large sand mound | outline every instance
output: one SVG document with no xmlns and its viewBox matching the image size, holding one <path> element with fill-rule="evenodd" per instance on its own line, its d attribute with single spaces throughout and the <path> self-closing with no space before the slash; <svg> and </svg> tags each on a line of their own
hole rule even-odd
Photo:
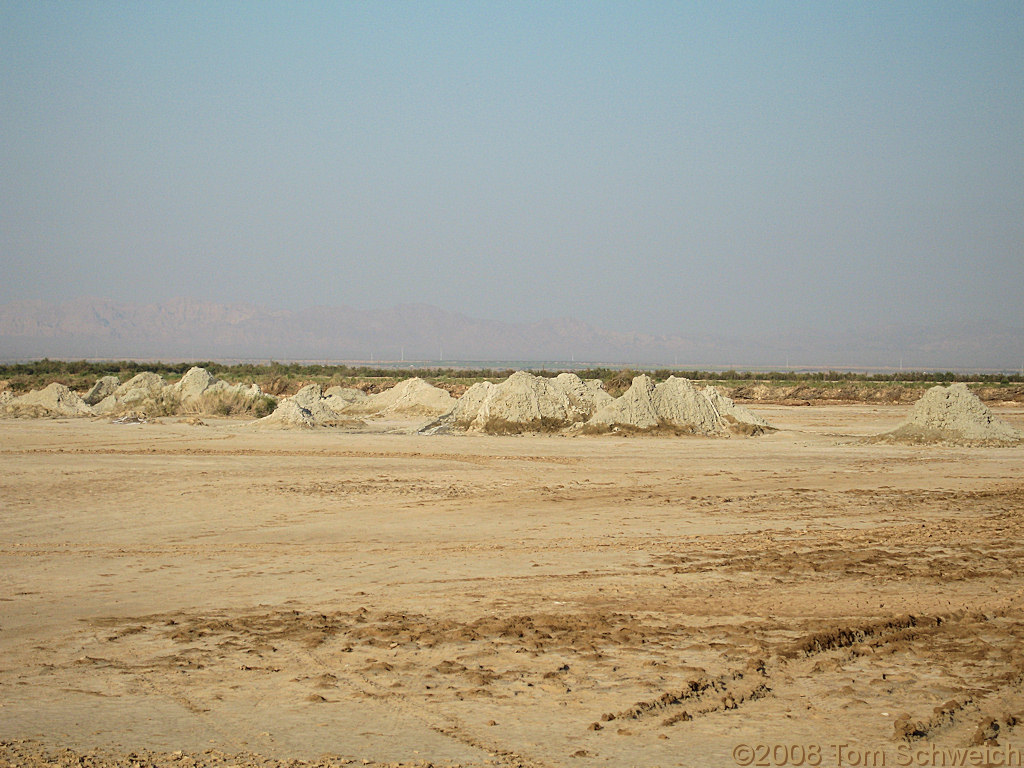
<svg viewBox="0 0 1024 768">
<path fill-rule="evenodd" d="M 432 385 L 420 378 L 412 378 L 401 382 L 386 390 L 349 404 L 344 409 L 344 413 L 387 416 L 435 418 L 451 412 L 455 406 L 457 401 L 446 391 Z"/>
<path fill-rule="evenodd" d="M 469 388 L 448 416 L 429 425 L 425 430 L 430 433 L 455 429 L 496 434 L 559 430 L 581 420 L 579 412 L 564 389 L 549 379 L 518 371 L 500 384 L 481 383 Z"/>
<path fill-rule="evenodd" d="M 203 367 L 192 367 L 178 382 L 167 385 L 159 375 L 151 372 L 141 373 L 112 390 L 110 380 L 101 388 L 102 379 L 90 392 L 90 398 L 109 392 L 93 407 L 97 414 L 114 414 L 136 411 L 152 416 L 179 414 L 237 415 L 251 412 L 258 405 L 257 400 L 263 397 L 263 392 L 257 384 L 232 384 L 218 379 Z"/>
<path fill-rule="evenodd" d="M 53 417 L 65 416 L 78 417 L 95 415 L 93 409 L 83 401 L 81 397 L 64 385 L 55 382 L 40 390 L 35 390 L 9 401 L 4 407 L 6 413 L 18 416 Z"/>
<path fill-rule="evenodd" d="M 756 434 L 770 428 L 767 422 L 734 403 L 711 387 L 699 392 L 688 380 L 672 377 L 658 386 L 646 374 L 635 377 L 630 388 L 616 400 L 603 390 L 600 381 L 584 381 L 573 373 L 563 373 L 551 380 L 519 371 L 500 384 L 482 382 L 469 388 L 450 413 L 423 429 L 428 434 L 458 430 L 486 432 L 494 434 L 582 429 L 589 432 L 621 431 L 640 432 L 664 431 L 709 435 L 724 435 L 729 433 Z"/>
<path fill-rule="evenodd" d="M 623 431 L 644 432 L 665 431 L 712 436 L 724 435 L 733 432 L 743 434 L 759 434 L 770 427 L 766 421 L 735 404 L 711 386 L 698 391 L 690 381 L 672 376 L 657 386 L 649 376 L 642 375 L 634 378 L 630 388 L 620 397 L 600 408 L 586 424 L 587 431 Z"/>
<path fill-rule="evenodd" d="M 929 389 L 913 406 L 907 420 L 894 431 L 880 435 L 878 439 L 914 443 L 939 442 L 1017 443 L 1024 440 L 1024 433 L 996 417 L 988 407 L 963 383 L 955 383 L 948 387 L 936 386 Z"/>
</svg>

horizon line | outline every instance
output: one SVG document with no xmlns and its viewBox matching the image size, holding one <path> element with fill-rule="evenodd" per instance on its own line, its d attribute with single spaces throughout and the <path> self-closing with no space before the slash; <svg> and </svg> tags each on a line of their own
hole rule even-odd
<svg viewBox="0 0 1024 768">
<path fill-rule="evenodd" d="M 623 370 L 654 371 L 658 370 L 756 374 L 862 373 L 869 374 L 903 373 L 909 375 L 918 373 L 927 374 L 945 373 L 991 375 L 1024 375 L 1024 368 L 997 367 L 945 366 L 906 368 L 898 366 L 820 365 L 791 364 L 783 366 L 771 364 L 759 365 L 692 363 L 653 363 L 641 364 L 636 362 L 521 359 L 469 359 L 435 360 L 425 359 L 385 360 L 311 358 L 235 357 L 200 357 L 186 356 L 156 357 L 108 356 L 98 357 L 46 356 L 0 358 L 0 365 L 30 364 L 47 360 L 60 362 L 160 364 L 164 365 L 210 363 L 221 365 L 261 365 L 284 364 L 317 365 L 328 367 L 372 367 L 415 370 L 453 368 L 510 369 L 533 371 L 562 370 L 567 371 L 603 368 L 618 368 Z"/>
</svg>

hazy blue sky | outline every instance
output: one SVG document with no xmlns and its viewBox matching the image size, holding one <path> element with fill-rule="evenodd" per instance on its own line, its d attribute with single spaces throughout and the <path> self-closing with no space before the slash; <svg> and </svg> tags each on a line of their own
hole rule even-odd
<svg viewBox="0 0 1024 768">
<path fill-rule="evenodd" d="M 995 321 L 1024 328 L 1024 2 L 744 3 L 459 3 L 5 2 L 0 5 L 0 299 L 90 297 L 145 301 L 180 296 L 297 308 L 313 304 L 377 306 L 417 300 L 483 317 L 508 320 L 570 315 L 614 329 L 684 332 L 702 324 L 730 333 L 885 324 Z"/>
</svg>

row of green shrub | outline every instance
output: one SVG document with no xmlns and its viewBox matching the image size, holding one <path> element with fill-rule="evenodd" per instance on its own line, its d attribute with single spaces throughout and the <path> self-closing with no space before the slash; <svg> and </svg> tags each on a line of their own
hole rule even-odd
<svg viewBox="0 0 1024 768">
<path fill-rule="evenodd" d="M 55 381 L 77 388 L 87 387 L 100 376 L 115 375 L 123 381 L 141 372 L 152 371 L 172 380 L 180 377 L 193 365 L 204 367 L 216 376 L 230 382 L 257 382 L 272 394 L 282 394 L 298 381 L 315 381 L 347 384 L 374 379 L 398 381 L 417 376 L 436 383 L 444 382 L 467 385 L 483 380 L 500 381 L 515 372 L 513 368 L 459 368 L 453 367 L 407 368 L 272 362 L 264 364 L 249 363 L 227 364 L 212 361 L 179 363 L 144 361 L 72 361 L 43 359 L 38 361 L 0 365 L 0 376 L 12 390 L 28 390 Z M 1024 382 L 1024 376 L 1016 374 L 998 374 L 910 371 L 882 373 L 862 373 L 842 371 L 796 372 L 792 371 L 684 370 L 661 368 L 647 371 L 607 367 L 597 367 L 574 371 L 583 378 L 599 378 L 613 391 L 627 388 L 633 376 L 643 372 L 660 381 L 672 375 L 698 381 L 733 383 L 767 382 L 779 385 L 854 382 L 885 384 L 948 383 L 957 381 L 994 385 L 1005 385 Z M 555 376 L 559 369 L 536 371 L 540 375 Z"/>
</svg>

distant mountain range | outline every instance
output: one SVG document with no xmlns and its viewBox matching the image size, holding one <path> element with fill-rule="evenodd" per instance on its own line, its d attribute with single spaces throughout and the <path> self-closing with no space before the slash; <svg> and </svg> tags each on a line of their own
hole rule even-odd
<svg viewBox="0 0 1024 768">
<path fill-rule="evenodd" d="M 28 300 L 0 305 L 0 359 L 63 358 L 370 361 L 501 361 L 594 362 L 651 366 L 781 368 L 785 366 L 851 368 L 878 367 L 936 368 L 1018 368 L 1024 364 L 1024 329 L 982 327 L 870 329 L 831 335 L 819 329 L 803 334 L 761 334 L 756 338 L 739 339 L 707 334 L 696 323 L 691 334 L 651 334 L 608 330 L 567 317 L 516 324 L 476 318 L 419 303 L 364 311 L 346 307 L 315 307 L 296 311 L 270 309 L 250 304 L 220 304 L 181 298 L 153 304 L 115 302 L 101 299 L 79 299 L 57 304 Z"/>
</svg>

